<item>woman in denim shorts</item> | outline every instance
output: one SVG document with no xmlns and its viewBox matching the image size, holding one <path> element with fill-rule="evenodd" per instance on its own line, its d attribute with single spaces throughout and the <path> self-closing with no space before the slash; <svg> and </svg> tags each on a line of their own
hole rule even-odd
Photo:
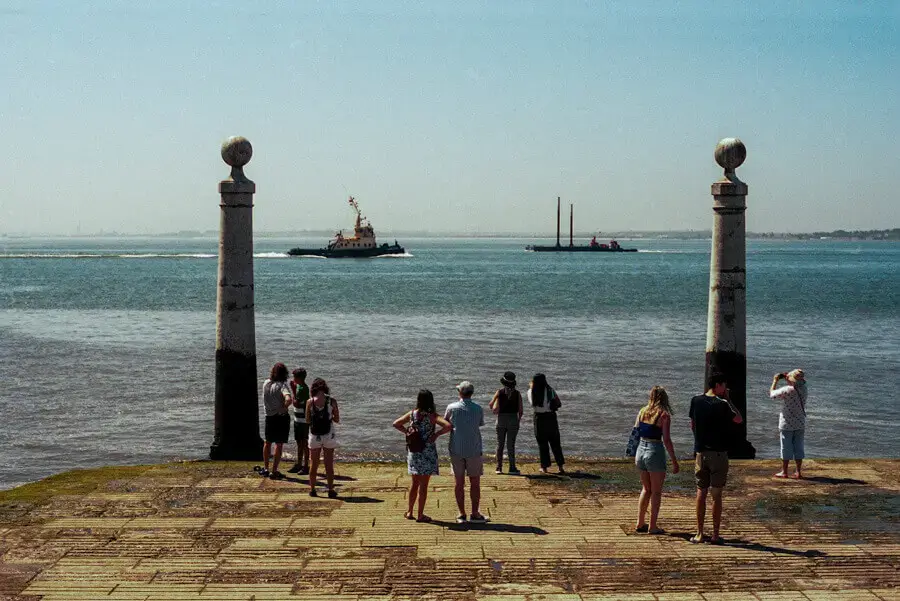
<svg viewBox="0 0 900 601">
<path fill-rule="evenodd" d="M 640 473 L 642 489 L 639 499 L 639 513 L 635 531 L 640 533 L 661 534 L 663 530 L 656 525 L 660 507 L 662 489 L 666 474 L 666 450 L 672 459 L 673 473 L 679 473 L 679 466 L 670 436 L 671 409 L 667 393 L 663 387 L 655 386 L 650 391 L 648 403 L 639 411 L 635 423 L 641 438 L 635 457 L 635 464 Z M 650 519 L 649 524 L 645 521 L 648 505 L 650 506 Z"/>
</svg>

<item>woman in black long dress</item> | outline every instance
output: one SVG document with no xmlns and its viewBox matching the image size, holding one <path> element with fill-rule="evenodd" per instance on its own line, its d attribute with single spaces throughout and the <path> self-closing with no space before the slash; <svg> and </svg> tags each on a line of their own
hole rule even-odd
<svg viewBox="0 0 900 601">
<path fill-rule="evenodd" d="M 528 400 L 534 412 L 534 430 L 539 450 L 541 467 L 540 471 L 545 474 L 551 464 L 550 453 L 552 449 L 554 459 L 558 467 L 558 473 L 565 474 L 564 466 L 565 462 L 561 446 L 557 415 L 557 411 L 561 406 L 561 402 L 557 394 L 549 385 L 544 374 L 538 372 L 532 379 L 527 395 Z"/>
</svg>

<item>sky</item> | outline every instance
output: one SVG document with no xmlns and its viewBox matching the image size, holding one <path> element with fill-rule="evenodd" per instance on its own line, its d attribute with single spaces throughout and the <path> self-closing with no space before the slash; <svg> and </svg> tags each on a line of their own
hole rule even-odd
<svg viewBox="0 0 900 601">
<path fill-rule="evenodd" d="M 750 232 L 900 228 L 900 195 L 893 175 L 900 166 L 900 1 L 601 2 L 560 1 L 348 2 L 73 1 L 0 0 L 0 178 L 0 234 L 67 234 L 106 231 L 141 234 L 218 229 L 218 182 L 230 172 L 218 153 L 223 139 L 240 134 L 251 140 L 255 154 L 244 172 L 257 183 L 253 223 L 256 231 L 331 230 L 352 225 L 347 196 L 353 194 L 378 231 L 421 231 L 469 233 L 554 232 L 556 197 L 574 205 L 577 231 L 710 229 L 712 221 L 710 185 L 722 175 L 712 156 L 719 139 L 739 136 L 749 153 L 737 175 L 749 185 L 746 219 Z"/>
</svg>

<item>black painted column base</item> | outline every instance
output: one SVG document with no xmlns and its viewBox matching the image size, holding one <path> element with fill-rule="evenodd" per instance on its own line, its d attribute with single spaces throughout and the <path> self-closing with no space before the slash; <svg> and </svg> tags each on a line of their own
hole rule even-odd
<svg viewBox="0 0 900 601">
<path fill-rule="evenodd" d="M 214 441 L 210 448 L 209 458 L 212 460 L 231 461 L 262 461 L 262 447 L 263 441 L 260 437 L 257 442 L 239 441 Z"/>
<path fill-rule="evenodd" d="M 217 460 L 250 461 L 258 461 L 262 459 L 262 439 L 259 432 L 259 404 L 257 387 L 256 354 L 246 354 L 219 348 L 216 352 L 215 418 L 215 429 L 214 440 L 210 449 L 210 459 Z"/>
</svg>

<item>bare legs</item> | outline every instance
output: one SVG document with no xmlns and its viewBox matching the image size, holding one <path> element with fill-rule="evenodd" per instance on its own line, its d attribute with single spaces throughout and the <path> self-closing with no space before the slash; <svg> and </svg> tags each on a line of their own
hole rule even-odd
<svg viewBox="0 0 900 601">
<path fill-rule="evenodd" d="M 454 491 L 459 513 L 459 515 L 464 516 L 465 514 L 465 475 L 455 475 L 455 486 Z"/>
<path fill-rule="evenodd" d="M 264 469 L 268 472 L 270 456 L 272 457 L 272 473 L 277 472 L 280 463 L 283 447 L 283 443 L 270 443 L 269 441 L 265 441 L 263 445 L 263 451 Z M 271 448 L 274 444 L 274 454 Z"/>
<path fill-rule="evenodd" d="M 704 532 L 707 492 L 711 490 L 713 501 L 713 508 L 712 512 L 713 524 L 713 532 L 712 541 L 715 542 L 719 540 L 719 534 L 723 507 L 722 488 L 713 488 L 709 489 L 697 489 L 696 505 L 697 527 L 697 536 L 698 540 L 702 540 Z"/>
<path fill-rule="evenodd" d="M 661 496 L 664 480 L 665 482 L 666 472 L 651 472 L 641 471 L 640 474 L 642 485 L 642 489 L 639 500 L 639 513 L 637 527 L 641 528 L 646 525 L 645 518 L 646 512 L 649 504 L 650 510 L 649 532 L 653 533 L 658 532 L 657 522 L 661 503 Z"/>
<path fill-rule="evenodd" d="M 787 478 L 788 476 L 789 460 L 783 458 L 782 463 L 782 469 L 780 473 L 775 474 L 775 477 L 783 478 Z"/>
<path fill-rule="evenodd" d="M 480 506 L 480 498 L 481 494 L 480 485 L 480 477 L 470 476 L 470 494 L 472 506 L 471 516 L 477 517 L 482 515 L 479 510 Z M 454 491 L 460 516 L 465 516 L 465 475 L 455 475 L 455 487 Z"/>
<path fill-rule="evenodd" d="M 430 479 L 430 475 L 411 475 L 411 484 L 409 490 L 409 495 L 408 510 L 405 517 L 412 518 L 414 508 L 418 500 L 418 508 L 417 517 L 420 521 L 425 517 L 424 508 L 427 498 L 428 486 Z"/>
<path fill-rule="evenodd" d="M 311 491 L 315 491 L 316 481 L 318 473 L 318 468 L 322 450 L 321 448 L 319 448 L 310 450 L 310 460 L 309 483 Z"/>
<path fill-rule="evenodd" d="M 470 477 L 470 493 L 472 508 L 471 517 L 476 517 L 481 515 L 480 510 L 480 498 L 481 494 L 480 483 L 480 477 Z"/>
<path fill-rule="evenodd" d="M 297 442 L 297 465 L 301 467 L 301 472 L 304 467 L 307 471 L 309 470 L 310 454 L 308 446 L 308 439 L 304 438 Z"/>
<path fill-rule="evenodd" d="M 798 479 L 802 479 L 802 459 L 797 459 L 795 460 L 796 466 L 796 478 Z M 786 467 L 785 470 L 786 472 Z"/>
<path fill-rule="evenodd" d="M 310 449 L 310 459 L 309 482 L 311 493 L 315 490 L 318 473 L 318 468 L 322 454 L 324 454 L 324 461 L 328 488 L 329 492 L 334 491 L 334 449 L 322 448 Z"/>
<path fill-rule="evenodd" d="M 642 485 L 642 489 L 639 498 L 639 512 L 637 524 L 637 529 L 641 529 L 646 525 L 645 518 L 646 512 L 649 504 L 652 487 L 649 472 L 641 470 L 639 473 Z"/>
<path fill-rule="evenodd" d="M 323 448 L 328 490 L 330 491 L 334 490 L 334 449 Z"/>
</svg>

